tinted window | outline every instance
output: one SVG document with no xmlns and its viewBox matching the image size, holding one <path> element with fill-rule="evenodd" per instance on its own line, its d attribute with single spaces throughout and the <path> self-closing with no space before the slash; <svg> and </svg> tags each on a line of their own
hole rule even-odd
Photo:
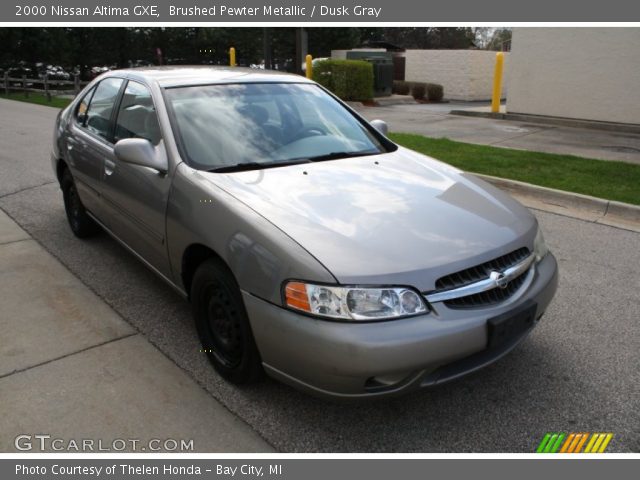
<svg viewBox="0 0 640 480">
<path fill-rule="evenodd" d="M 153 145 L 157 145 L 161 138 L 159 125 L 152 98 L 150 92 L 147 87 L 137 82 L 129 81 L 125 90 L 119 110 L 117 119 L 115 135 L 115 141 L 127 138 L 143 138 L 149 140 Z"/>
<path fill-rule="evenodd" d="M 113 110 L 117 95 L 124 80 L 116 78 L 109 78 L 100 82 L 96 89 L 89 106 L 85 123 L 86 128 L 106 139 L 108 138 L 111 114 Z"/>
<path fill-rule="evenodd" d="M 381 153 L 385 150 L 376 137 L 343 106 L 317 86 L 305 84 L 247 84 L 216 85 L 167 89 L 166 94 L 174 114 L 174 130 L 178 131 L 186 156 L 193 167 L 207 170 L 251 162 L 271 164 L 338 154 L 352 155 Z"/>
<path fill-rule="evenodd" d="M 91 98 L 95 90 L 95 86 L 86 93 L 80 102 L 77 109 L 76 114 L 76 120 L 84 126 L 84 123 L 86 119 L 86 115 Z"/>
</svg>

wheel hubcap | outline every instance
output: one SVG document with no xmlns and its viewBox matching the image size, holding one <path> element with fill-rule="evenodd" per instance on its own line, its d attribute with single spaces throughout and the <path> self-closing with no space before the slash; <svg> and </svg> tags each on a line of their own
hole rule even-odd
<svg viewBox="0 0 640 480">
<path fill-rule="evenodd" d="M 223 364 L 228 367 L 235 367 L 241 362 L 243 350 L 242 347 L 242 333 L 239 319 L 230 299 L 226 293 L 220 289 L 215 289 L 211 287 L 207 296 L 206 311 L 208 328 L 213 344 L 212 354 Z"/>
</svg>

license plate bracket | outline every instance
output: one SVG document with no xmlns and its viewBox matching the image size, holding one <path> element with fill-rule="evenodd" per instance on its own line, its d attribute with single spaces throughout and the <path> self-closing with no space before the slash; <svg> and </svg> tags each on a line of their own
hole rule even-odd
<svg viewBox="0 0 640 480">
<path fill-rule="evenodd" d="M 521 335 L 534 326 L 537 307 L 535 302 L 530 300 L 514 311 L 510 311 L 498 316 L 489 319 L 487 323 L 488 327 L 488 348 L 494 348 L 499 347 L 507 343 L 511 340 Z"/>
</svg>

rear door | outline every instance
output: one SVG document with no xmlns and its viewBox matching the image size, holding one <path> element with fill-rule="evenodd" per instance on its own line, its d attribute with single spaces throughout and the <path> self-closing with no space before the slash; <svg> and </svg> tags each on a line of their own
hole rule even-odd
<svg viewBox="0 0 640 480">
<path fill-rule="evenodd" d="M 110 222 L 102 200 L 102 183 L 106 162 L 112 162 L 114 157 L 112 140 L 111 136 L 115 106 L 121 90 L 124 85 L 124 79 L 111 77 L 103 80 L 94 87 L 80 102 L 74 119 L 70 124 L 67 140 L 67 154 L 80 196 L 86 208 L 103 223 L 109 227 Z"/>
<path fill-rule="evenodd" d="M 170 268 L 168 263 L 165 233 L 165 215 L 171 181 L 170 176 L 150 168 L 129 164 L 114 158 L 105 167 L 103 186 L 103 195 L 105 205 L 113 222 L 110 228 L 116 235 L 162 274 L 170 278 Z M 141 83 L 129 80 L 125 88 L 115 118 L 114 143 L 127 138 L 142 138 L 147 140 L 164 154 L 164 145 L 153 98 L 149 88 Z"/>
</svg>

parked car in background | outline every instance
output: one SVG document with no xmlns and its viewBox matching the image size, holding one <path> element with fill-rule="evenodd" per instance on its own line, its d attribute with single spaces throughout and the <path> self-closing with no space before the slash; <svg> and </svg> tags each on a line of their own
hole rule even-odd
<svg viewBox="0 0 640 480">
<path fill-rule="evenodd" d="M 537 325 L 554 295 L 557 283 L 557 266 L 534 216 L 511 197 L 473 176 L 390 142 L 383 121 L 368 122 L 316 83 L 297 75 L 238 68 L 160 67 L 107 72 L 89 84 L 57 118 L 51 160 L 62 190 L 67 217 L 73 233 L 82 239 L 104 229 L 190 302 L 203 350 L 217 371 L 232 383 L 255 382 L 264 373 L 308 392 L 333 398 L 362 398 L 397 394 L 446 382 L 494 362 L 515 347 Z"/>
<path fill-rule="evenodd" d="M 94 66 L 89 69 L 89 73 L 90 79 L 93 79 L 100 75 L 113 69 L 115 67 L 103 66 Z"/>
<path fill-rule="evenodd" d="M 57 65 L 46 65 L 42 63 L 36 63 L 35 66 L 38 73 L 38 78 L 44 79 L 46 75 L 49 80 L 60 80 L 67 81 L 72 79 L 72 75 L 68 72 L 62 67 Z"/>
<path fill-rule="evenodd" d="M 11 85 L 16 86 L 23 86 L 21 78 L 26 78 L 27 80 L 36 78 L 36 73 L 33 67 L 28 65 L 26 62 L 20 62 L 15 66 L 9 67 L 6 71 L 9 78 L 15 79 L 11 83 Z M 26 86 L 30 87 L 33 86 L 33 82 L 27 81 Z"/>
</svg>

